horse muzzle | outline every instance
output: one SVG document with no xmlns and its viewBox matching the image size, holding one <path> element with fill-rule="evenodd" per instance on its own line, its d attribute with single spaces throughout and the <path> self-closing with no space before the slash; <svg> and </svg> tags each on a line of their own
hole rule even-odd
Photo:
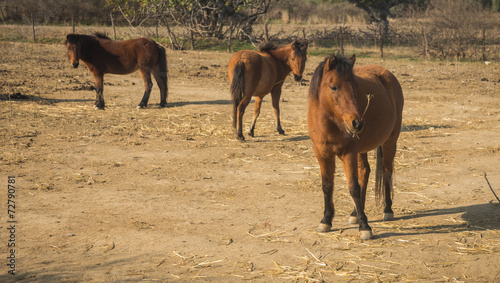
<svg viewBox="0 0 500 283">
<path fill-rule="evenodd" d="M 294 78 L 296 82 L 297 80 L 299 83 L 302 79 L 302 75 L 300 75 L 294 74 Z"/>
<path fill-rule="evenodd" d="M 72 65 L 73 68 L 78 68 L 79 64 L 79 62 L 73 62 Z"/>
<path fill-rule="evenodd" d="M 351 122 L 351 125 L 345 121 L 344 121 L 346 128 L 346 129 L 349 134 L 356 135 L 360 133 L 361 133 L 364 128 L 365 122 L 364 124 L 364 120 L 360 120 L 357 118 Z"/>
</svg>

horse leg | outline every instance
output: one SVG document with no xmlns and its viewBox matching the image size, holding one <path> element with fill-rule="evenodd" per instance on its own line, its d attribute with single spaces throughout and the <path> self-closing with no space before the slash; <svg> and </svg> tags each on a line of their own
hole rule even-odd
<svg viewBox="0 0 500 283">
<path fill-rule="evenodd" d="M 321 232 L 329 232 L 332 227 L 332 220 L 334 216 L 333 190 L 334 186 L 335 160 L 335 156 L 333 153 L 329 152 L 322 146 L 314 146 L 314 151 L 318 161 L 320 167 L 322 182 L 322 189 L 324 196 L 324 216 L 316 230 L 316 231 Z"/>
<path fill-rule="evenodd" d="M 142 67 L 140 71 L 144 82 L 145 91 L 142 99 L 140 103 L 137 107 L 138 108 L 146 108 L 147 106 L 151 91 L 153 85 L 152 82 L 151 77 L 151 73 L 147 70 L 143 68 Z"/>
<path fill-rule="evenodd" d="M 250 135 L 248 136 L 254 137 L 254 132 L 256 121 L 259 115 L 260 115 L 260 111 L 262 103 L 262 98 L 257 96 L 255 98 L 255 106 L 253 118 L 250 130 L 248 134 Z"/>
<path fill-rule="evenodd" d="M 160 89 L 160 107 L 165 107 L 167 106 L 168 88 L 168 84 L 167 80 L 168 80 L 167 76 L 162 74 L 160 70 L 157 70 L 157 71 L 153 73 L 155 79 Z"/>
<path fill-rule="evenodd" d="M 383 164 L 382 166 L 383 178 L 384 212 L 383 221 L 389 221 L 394 219 L 394 213 L 392 209 L 392 186 L 393 164 L 396 152 L 396 147 L 397 149 L 396 143 L 392 143 L 387 145 L 385 143 L 382 147 L 383 158 L 382 160 Z"/>
<path fill-rule="evenodd" d="M 105 108 L 105 104 L 103 96 L 103 74 L 102 74 L 98 72 L 93 72 L 96 89 L 96 98 L 94 108 L 103 110 Z"/>
<path fill-rule="evenodd" d="M 368 224 L 367 216 L 365 215 L 364 208 L 361 195 L 361 188 L 358 181 L 358 176 L 357 155 L 356 150 L 350 150 L 345 154 L 341 156 L 345 174 L 349 185 L 350 194 L 353 199 L 358 216 L 359 221 L 359 225 L 360 237 L 364 240 L 372 238 L 372 232 L 371 228 Z"/>
<path fill-rule="evenodd" d="M 361 190 L 361 201 L 363 208 L 365 207 L 366 199 L 366 193 L 370 172 L 370 168 L 367 156 L 367 153 L 361 153 L 363 154 L 358 154 L 358 177 L 359 183 Z M 348 222 L 350 224 L 359 224 L 359 222 L 357 212 L 355 207 L 353 212 L 352 212 Z"/>
<path fill-rule="evenodd" d="M 280 135 L 285 135 L 285 133 L 281 126 L 280 117 L 279 101 L 281 97 L 281 85 L 274 87 L 271 92 L 272 99 L 272 103 L 274 111 L 275 117 L 276 115 L 277 130 Z"/>
<path fill-rule="evenodd" d="M 245 95 L 239 104 L 237 108 L 237 136 L 239 140 L 244 141 L 245 141 L 245 139 L 242 132 L 243 120 L 243 116 L 246 108 L 250 102 L 252 96 L 250 95 Z"/>
</svg>

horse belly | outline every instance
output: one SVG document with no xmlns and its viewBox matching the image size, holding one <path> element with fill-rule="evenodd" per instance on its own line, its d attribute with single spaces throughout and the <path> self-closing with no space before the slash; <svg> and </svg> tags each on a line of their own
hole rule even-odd
<svg viewBox="0 0 500 283">
<path fill-rule="evenodd" d="M 395 129 L 397 117 L 393 102 L 388 97 L 386 92 L 372 92 L 373 96 L 366 110 L 365 121 L 365 126 L 361 134 L 359 134 L 358 151 L 363 153 L 374 149 L 385 143 L 388 140 Z M 360 102 L 360 107 L 363 106 L 360 111 L 364 111 L 366 107 L 366 102 L 362 104 Z M 366 95 L 360 99 L 367 100 Z M 378 88 L 372 88 L 372 91 L 376 89 Z"/>
<path fill-rule="evenodd" d="M 262 97 L 270 93 L 275 85 L 281 82 L 277 82 L 277 72 L 276 67 L 267 57 L 262 57 L 262 63 L 259 70 L 260 74 L 260 79 L 258 80 L 257 87 L 253 95 Z"/>
</svg>

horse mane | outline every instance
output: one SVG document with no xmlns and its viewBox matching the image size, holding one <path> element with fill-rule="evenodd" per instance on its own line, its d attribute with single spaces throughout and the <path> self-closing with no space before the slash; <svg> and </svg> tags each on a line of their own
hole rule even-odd
<svg viewBox="0 0 500 283">
<path fill-rule="evenodd" d="M 307 48 L 308 44 L 307 40 L 299 39 L 295 41 L 295 48 L 294 52 L 295 56 L 298 56 L 303 57 L 307 56 Z"/>
<path fill-rule="evenodd" d="M 262 52 L 271 53 L 269 52 L 275 50 L 279 47 L 278 46 L 271 42 L 265 42 L 264 44 L 259 47 L 259 51 Z"/>
<path fill-rule="evenodd" d="M 313 98 L 318 98 L 319 94 L 319 91 L 323 75 L 323 71 L 327 62 L 329 63 L 328 70 L 335 69 L 339 76 L 348 75 L 352 75 L 353 71 L 353 68 L 351 60 L 344 56 L 339 54 L 334 54 L 324 59 L 320 64 L 319 64 L 314 73 L 310 83 L 309 96 Z"/>
<path fill-rule="evenodd" d="M 97 32 L 93 34 L 95 35 L 94 36 L 100 39 L 106 39 L 110 40 L 112 39 L 105 34 L 106 33 Z"/>
</svg>

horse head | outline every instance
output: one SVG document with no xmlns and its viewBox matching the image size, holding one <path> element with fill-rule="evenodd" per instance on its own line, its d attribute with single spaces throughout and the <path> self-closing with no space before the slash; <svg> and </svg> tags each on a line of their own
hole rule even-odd
<svg viewBox="0 0 500 283">
<path fill-rule="evenodd" d="M 304 71 L 307 58 L 307 52 L 308 44 L 307 40 L 295 40 L 291 44 L 292 53 L 289 57 L 287 62 L 291 69 L 294 74 L 295 81 L 301 81 L 303 72 Z"/>
<path fill-rule="evenodd" d="M 65 44 L 67 48 L 67 55 L 69 60 L 73 67 L 73 68 L 77 68 L 79 65 L 80 55 L 81 57 L 80 50 L 81 50 L 80 46 L 80 42 L 81 36 L 77 34 L 68 34 L 66 38 Z"/>
<path fill-rule="evenodd" d="M 358 85 L 353 73 L 353 66 L 355 62 L 355 54 L 348 58 L 339 55 L 335 55 L 326 59 L 318 68 L 315 72 L 322 72 L 322 79 L 320 79 L 318 93 L 321 105 L 325 110 L 327 115 L 341 128 L 345 128 L 346 132 L 353 135 L 359 134 L 363 130 L 364 124 L 364 119 L 359 109 L 357 98 Z"/>
</svg>

